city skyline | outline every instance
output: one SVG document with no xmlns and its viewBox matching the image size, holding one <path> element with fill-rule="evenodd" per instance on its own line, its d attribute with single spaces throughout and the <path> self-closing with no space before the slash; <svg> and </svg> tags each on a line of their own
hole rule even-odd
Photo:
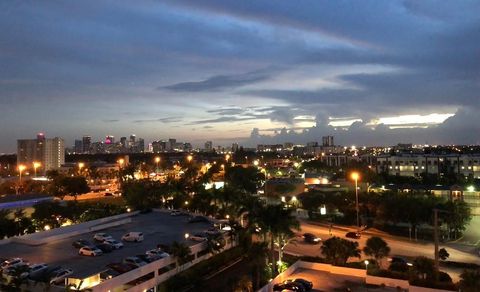
<svg viewBox="0 0 480 292">
<path fill-rule="evenodd" d="M 150 141 L 171 137 L 201 145 L 209 139 L 222 146 L 237 142 L 246 146 L 282 142 L 304 143 L 317 140 L 323 135 L 334 135 L 340 145 L 392 145 L 400 142 L 423 144 L 478 144 L 480 127 L 476 113 L 480 108 L 478 73 L 480 66 L 477 55 L 480 46 L 478 2 L 459 1 L 454 4 L 441 1 L 401 1 L 349 3 L 305 1 L 303 5 L 257 1 L 247 4 L 234 1 L 142 1 L 135 4 L 83 1 L 79 3 L 0 3 L 1 42 L 0 47 L 0 97 L 2 133 L 0 152 L 15 152 L 15 141 L 44 131 L 51 137 L 64 137 L 67 146 L 84 134 L 99 138 L 112 133 L 116 138 L 131 132 Z"/>
</svg>

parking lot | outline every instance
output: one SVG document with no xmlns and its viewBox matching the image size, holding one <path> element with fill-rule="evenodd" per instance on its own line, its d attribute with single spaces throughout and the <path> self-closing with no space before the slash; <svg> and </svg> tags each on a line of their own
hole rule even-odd
<svg viewBox="0 0 480 292">
<path fill-rule="evenodd" d="M 105 266 L 110 263 L 119 262 L 129 256 L 134 256 L 138 254 L 144 254 L 147 250 L 155 248 L 159 244 L 170 244 L 174 241 L 185 241 L 185 233 L 191 234 L 202 231 L 208 228 L 210 224 L 204 223 L 188 223 L 188 216 L 172 216 L 168 213 L 160 212 L 152 212 L 147 214 L 142 214 L 132 217 L 132 222 L 122 225 L 102 230 L 97 232 L 103 232 L 110 234 L 117 240 L 121 240 L 122 235 L 128 232 L 135 231 L 144 233 L 144 241 L 139 243 L 123 242 L 125 246 L 121 249 L 95 257 L 80 256 L 77 249 L 72 246 L 72 242 L 79 239 L 85 239 L 93 242 L 93 236 L 96 232 L 84 234 L 38 246 L 32 246 L 16 243 L 10 243 L 0 247 L 0 258 L 5 258 L 20 257 L 31 263 L 46 263 L 51 266 L 60 266 L 73 269 L 73 275 L 69 277 L 81 279 L 99 272 L 106 269 Z M 197 242 L 186 241 L 190 246 Z"/>
</svg>

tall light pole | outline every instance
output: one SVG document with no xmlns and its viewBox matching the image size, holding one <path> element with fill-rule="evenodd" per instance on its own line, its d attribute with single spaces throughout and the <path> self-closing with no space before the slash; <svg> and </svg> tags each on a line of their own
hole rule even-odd
<svg viewBox="0 0 480 292">
<path fill-rule="evenodd" d="M 354 172 L 351 174 L 351 178 L 355 181 L 355 187 L 356 205 L 356 209 L 357 227 L 357 232 L 360 232 L 360 226 L 359 211 L 359 207 L 358 188 L 358 181 L 359 177 L 360 177 L 358 172 Z"/>
<path fill-rule="evenodd" d="M 26 166 L 22 164 L 18 166 L 19 176 L 19 181 L 21 185 L 22 182 L 22 173 L 26 168 Z"/>
<path fill-rule="evenodd" d="M 156 170 L 156 174 L 158 171 L 159 167 L 159 163 L 161 160 L 161 159 L 158 155 L 156 158 L 155 156 Z"/>
<path fill-rule="evenodd" d="M 34 176 L 37 177 L 37 167 L 38 169 L 41 165 L 41 164 L 40 162 L 33 162 L 34 172 Z"/>
<path fill-rule="evenodd" d="M 79 170 L 79 174 L 81 174 L 83 167 L 84 169 L 85 164 L 83 162 L 79 162 L 78 165 Z"/>
<path fill-rule="evenodd" d="M 188 155 L 187 157 L 187 161 L 190 163 L 193 159 L 193 156 L 192 155 Z"/>
</svg>

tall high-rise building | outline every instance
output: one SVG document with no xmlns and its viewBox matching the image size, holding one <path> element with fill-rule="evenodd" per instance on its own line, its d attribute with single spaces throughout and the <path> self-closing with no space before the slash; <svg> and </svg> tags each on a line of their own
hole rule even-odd
<svg viewBox="0 0 480 292">
<path fill-rule="evenodd" d="M 83 152 L 84 154 L 88 154 L 90 152 L 91 144 L 91 136 L 85 135 L 84 135 L 82 139 Z"/>
<path fill-rule="evenodd" d="M 204 150 L 207 152 L 212 152 L 213 150 L 213 142 L 211 141 L 206 141 L 205 144 Z"/>
<path fill-rule="evenodd" d="M 236 152 L 239 151 L 239 147 L 238 143 L 232 143 L 232 152 Z"/>
<path fill-rule="evenodd" d="M 42 173 L 49 170 L 58 169 L 61 165 L 65 163 L 65 153 L 64 140 L 60 138 L 56 137 L 52 139 L 46 139 L 43 133 L 38 134 L 36 139 L 22 139 L 17 141 L 17 165 L 24 164 L 27 168 L 33 168 L 33 162 L 39 162 L 41 166 L 38 170 Z"/>
<path fill-rule="evenodd" d="M 83 145 L 82 140 L 78 140 L 76 139 L 74 143 L 74 152 L 75 154 L 79 154 L 83 153 Z"/>
<path fill-rule="evenodd" d="M 177 142 L 176 139 L 171 138 L 168 140 L 167 151 L 173 151 L 176 147 Z"/>
<path fill-rule="evenodd" d="M 136 143 L 135 148 L 136 148 L 134 152 L 141 153 L 145 152 L 145 142 L 143 138 L 138 138 L 137 142 Z"/>
<path fill-rule="evenodd" d="M 107 135 L 105 138 L 105 144 L 110 145 L 110 144 L 114 144 L 115 143 L 115 139 L 114 136 L 110 135 Z"/>
<path fill-rule="evenodd" d="M 334 137 L 332 136 L 323 136 L 322 139 L 322 146 L 327 147 L 334 146 Z"/>
<path fill-rule="evenodd" d="M 120 141 L 121 146 L 124 150 L 128 148 L 127 137 L 122 137 L 121 136 Z"/>
</svg>

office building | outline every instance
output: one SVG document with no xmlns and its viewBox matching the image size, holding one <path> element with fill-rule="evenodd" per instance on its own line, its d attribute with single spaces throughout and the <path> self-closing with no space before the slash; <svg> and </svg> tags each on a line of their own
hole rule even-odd
<svg viewBox="0 0 480 292">
<path fill-rule="evenodd" d="M 74 152 L 75 154 L 79 154 L 83 153 L 83 144 L 82 140 L 75 140 L 74 145 Z"/>
<path fill-rule="evenodd" d="M 213 150 L 213 142 L 211 141 L 206 141 L 205 144 L 204 151 L 207 152 L 212 152 Z"/>
<path fill-rule="evenodd" d="M 86 154 L 90 153 L 91 143 L 91 136 L 84 135 L 82 139 L 83 153 Z"/>
</svg>

